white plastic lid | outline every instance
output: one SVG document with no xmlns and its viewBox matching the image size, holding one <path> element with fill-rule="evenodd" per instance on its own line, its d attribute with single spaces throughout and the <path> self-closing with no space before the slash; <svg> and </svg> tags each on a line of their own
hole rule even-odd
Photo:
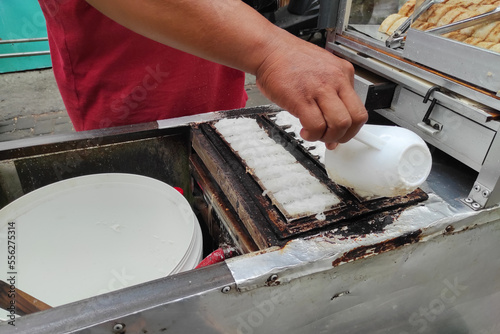
<svg viewBox="0 0 500 334">
<path fill-rule="evenodd" d="M 176 190 L 163 182 L 147 177 L 130 174 L 96 174 L 69 179 L 52 184 L 27 194 L 0 210 L 0 238 L 2 245 L 6 244 L 8 222 L 14 222 L 16 227 L 16 264 L 17 280 L 16 287 L 52 306 L 56 306 L 152 280 L 193 268 L 202 260 L 202 238 L 200 226 L 187 200 Z M 5 274 L 8 270 L 6 261 L 0 261 L 0 272 Z"/>
</svg>

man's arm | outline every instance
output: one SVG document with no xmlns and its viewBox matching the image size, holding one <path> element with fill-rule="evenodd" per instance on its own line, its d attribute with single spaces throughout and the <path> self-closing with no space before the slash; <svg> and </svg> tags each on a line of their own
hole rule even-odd
<svg viewBox="0 0 500 334">
<path fill-rule="evenodd" d="M 87 2 L 112 19 L 136 32 L 159 42 L 206 59 L 232 67 L 255 75 L 260 89 L 269 99 L 299 118 L 303 127 L 301 134 L 303 138 L 311 141 L 321 140 L 327 143 L 329 148 L 333 148 L 337 142 L 345 142 L 354 136 L 367 119 L 366 110 L 353 89 L 353 68 L 351 64 L 334 56 L 325 50 L 302 40 L 275 26 L 246 4 L 239 0 L 87 0 Z"/>
</svg>

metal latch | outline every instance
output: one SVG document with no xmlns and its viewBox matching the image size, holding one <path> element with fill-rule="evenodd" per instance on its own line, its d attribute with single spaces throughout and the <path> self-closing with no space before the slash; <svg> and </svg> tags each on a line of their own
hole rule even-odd
<svg viewBox="0 0 500 334">
<path fill-rule="evenodd" d="M 433 98 L 421 122 L 416 125 L 429 134 L 434 135 L 443 129 L 443 125 L 435 121 L 430 119 L 430 115 L 432 112 L 437 102 L 437 98 Z M 426 104 L 429 100 L 431 94 L 435 91 L 440 91 L 440 86 L 432 86 L 427 92 L 422 103 Z"/>
</svg>

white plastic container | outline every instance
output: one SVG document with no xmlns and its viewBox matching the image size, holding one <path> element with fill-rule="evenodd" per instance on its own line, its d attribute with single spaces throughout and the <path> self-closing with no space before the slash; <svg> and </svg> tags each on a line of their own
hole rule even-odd
<svg viewBox="0 0 500 334">
<path fill-rule="evenodd" d="M 202 260 L 202 235 L 198 221 L 186 199 L 176 190 L 163 182 L 147 177 L 129 174 L 97 174 L 69 179 L 49 185 L 27 194 L 0 210 L 0 245 L 6 245 L 7 228 L 8 222 L 14 222 L 16 230 L 16 257 L 17 287 L 53 307 L 159 278 L 193 268 Z M 0 273 L 12 272 L 5 267 L 8 261 L 0 261 Z"/>
<path fill-rule="evenodd" d="M 370 199 L 382 197 L 390 197 L 406 195 L 421 185 L 427 178 L 430 172 L 432 164 L 432 158 L 429 150 L 424 140 L 410 130 L 400 127 L 365 124 L 355 138 L 344 144 L 340 144 L 333 150 L 325 150 L 325 164 L 329 177 L 336 183 L 351 189 L 355 194 L 364 199 Z"/>
</svg>

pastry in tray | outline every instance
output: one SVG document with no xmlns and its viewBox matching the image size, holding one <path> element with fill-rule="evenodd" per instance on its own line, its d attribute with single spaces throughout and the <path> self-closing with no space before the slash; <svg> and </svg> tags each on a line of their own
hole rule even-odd
<svg viewBox="0 0 500 334">
<path fill-rule="evenodd" d="M 401 15 L 397 13 L 388 16 L 381 24 L 379 28 L 379 31 L 383 32 L 389 35 L 390 35 L 408 18 L 405 16 Z"/>
<path fill-rule="evenodd" d="M 482 14 L 491 11 L 500 6 L 500 0 L 444 0 L 443 2 L 432 6 L 425 12 L 412 24 L 412 28 L 424 31 L 429 29 L 446 25 Z M 445 34 L 442 36 L 496 52 L 500 52 L 500 22 L 496 21 L 467 28 Z M 390 15 L 383 21 L 379 28 L 380 32 L 390 35 L 409 17 L 411 16 L 415 8 L 416 0 L 408 0 L 400 9 L 398 12 Z"/>
</svg>

